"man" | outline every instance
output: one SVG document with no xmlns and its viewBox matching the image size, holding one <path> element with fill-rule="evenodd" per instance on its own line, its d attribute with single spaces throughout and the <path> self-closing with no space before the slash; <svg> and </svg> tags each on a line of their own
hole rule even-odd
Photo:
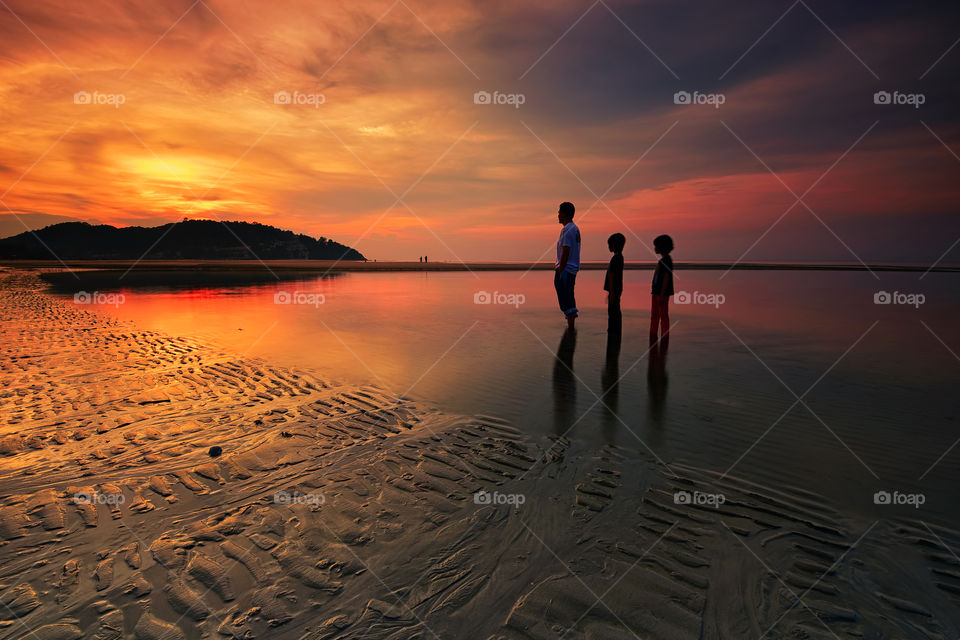
<svg viewBox="0 0 960 640">
<path fill-rule="evenodd" d="M 554 282 L 560 308 L 567 320 L 568 328 L 573 331 L 578 314 L 574 293 L 575 281 L 580 265 L 580 255 L 581 239 L 579 229 L 573 222 L 575 207 L 571 202 L 564 202 L 559 205 L 558 214 L 558 221 L 562 226 L 557 245 L 557 256 Z"/>
</svg>

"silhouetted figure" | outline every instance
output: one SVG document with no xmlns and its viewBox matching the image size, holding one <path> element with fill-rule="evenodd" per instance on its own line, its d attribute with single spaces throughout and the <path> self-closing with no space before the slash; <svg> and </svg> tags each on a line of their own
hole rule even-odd
<svg viewBox="0 0 960 640">
<path fill-rule="evenodd" d="M 424 263 L 427 263 L 428 261 L 428 256 L 425 255 L 423 258 Z"/>
<path fill-rule="evenodd" d="M 607 293 L 608 313 L 608 334 L 620 334 L 622 329 L 622 315 L 620 303 L 623 286 L 623 274 L 624 264 L 623 251 L 625 244 L 625 236 L 620 233 L 614 233 L 608 239 L 608 248 L 613 254 L 609 263 L 605 278 L 604 289 Z"/>
<path fill-rule="evenodd" d="M 666 360 L 669 343 L 669 336 L 656 339 L 651 346 L 649 352 L 647 383 L 649 400 L 648 405 L 651 422 L 659 427 L 662 423 L 668 383 L 666 371 Z"/>
<path fill-rule="evenodd" d="M 605 441 L 612 445 L 616 444 L 615 440 L 616 428 L 618 420 L 617 415 L 619 400 L 619 358 L 621 343 L 621 333 L 619 328 L 608 330 L 606 349 L 606 355 L 601 375 L 602 403 L 602 421 Z"/>
<path fill-rule="evenodd" d="M 568 328 L 564 332 L 556 353 L 553 372 L 554 416 L 554 427 L 557 435 L 564 435 L 573 423 L 573 414 L 576 402 L 576 380 L 573 371 L 573 361 L 576 344 L 576 330 Z"/>
<path fill-rule="evenodd" d="M 651 311 L 650 338 L 652 345 L 658 336 L 665 337 L 669 336 L 669 299 L 674 293 L 674 283 L 673 262 L 670 254 L 674 247 L 673 239 L 668 235 L 660 235 L 654 239 L 654 249 L 656 253 L 661 255 L 654 272 L 651 291 L 652 297 Z"/>
<path fill-rule="evenodd" d="M 420 256 L 419 259 L 419 261 L 422 265 L 423 261 L 423 256 Z"/>
<path fill-rule="evenodd" d="M 560 308 L 566 318 L 569 329 L 573 329 L 578 313 L 574 292 L 576 278 L 580 264 L 580 256 L 581 238 L 579 229 L 573 222 L 575 207 L 571 202 L 564 202 L 559 205 L 558 212 L 558 222 L 562 225 L 557 244 L 557 256 L 554 282 Z"/>
</svg>

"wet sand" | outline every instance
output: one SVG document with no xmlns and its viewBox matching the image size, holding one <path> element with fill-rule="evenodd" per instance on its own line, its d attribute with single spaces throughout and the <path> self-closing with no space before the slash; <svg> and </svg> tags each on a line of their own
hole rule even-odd
<svg viewBox="0 0 960 640">
<path fill-rule="evenodd" d="M 376 388 L 348 386 L 215 348 L 194 339 L 141 330 L 46 295 L 36 272 L 0 272 L 0 408 L 0 638 L 269 638 L 342 639 L 486 638 L 491 640 L 645 638 L 951 638 L 960 636 L 960 559 L 960 532 L 912 518 L 870 520 L 834 509 L 825 497 L 791 486 L 768 487 L 665 461 L 622 447 L 577 448 L 567 438 L 535 439 L 493 417 L 451 415 Z M 722 496 L 722 504 L 690 504 L 681 496 Z M 222 447 L 222 456 L 210 457 L 210 446 Z"/>
<path fill-rule="evenodd" d="M 63 292 L 70 291 L 167 286 L 180 287 L 203 286 L 226 286 L 311 279 L 319 275 L 328 277 L 357 272 L 468 272 L 474 273 L 516 271 L 549 271 L 554 269 L 554 262 L 445 262 L 290 260 L 149 260 L 137 261 L 115 260 L 70 260 L 68 264 L 53 260 L 32 261 L 0 260 L 0 267 L 31 269 L 44 269 L 43 279 Z M 960 266 L 947 264 L 932 265 L 831 263 L 718 262 L 687 262 L 677 261 L 676 269 L 703 271 L 751 270 L 774 271 L 812 271 L 939 272 L 943 273 L 960 271 Z M 625 270 L 652 270 L 657 262 L 651 261 L 625 262 Z M 581 271 L 605 271 L 608 265 L 606 261 L 581 263 Z"/>
</svg>

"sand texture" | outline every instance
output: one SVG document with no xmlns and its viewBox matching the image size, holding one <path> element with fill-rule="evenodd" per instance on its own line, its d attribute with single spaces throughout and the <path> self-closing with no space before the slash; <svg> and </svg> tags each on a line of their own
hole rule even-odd
<svg viewBox="0 0 960 640">
<path fill-rule="evenodd" d="M 190 638 L 416 639 L 837 638 L 957 638 L 960 634 L 960 559 L 960 532 L 914 520 L 870 520 L 836 511 L 821 497 L 794 487 L 764 487 L 697 469 L 660 465 L 640 451 L 622 448 L 579 449 L 563 438 L 541 442 L 492 417 L 451 415 L 375 388 L 339 386 L 306 371 L 283 369 L 183 337 L 146 332 L 47 295 L 36 272 L 0 271 L 0 638 L 176 640 Z M 676 491 L 723 493 L 720 507 L 675 504 Z M 522 505 L 475 503 L 476 491 L 523 497 Z M 211 445 L 223 448 L 219 458 L 207 454 Z"/>
</svg>

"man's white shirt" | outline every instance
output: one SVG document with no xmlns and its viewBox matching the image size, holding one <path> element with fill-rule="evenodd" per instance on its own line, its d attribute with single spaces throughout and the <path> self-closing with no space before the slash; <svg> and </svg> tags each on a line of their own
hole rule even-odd
<svg viewBox="0 0 960 640">
<path fill-rule="evenodd" d="M 562 247 L 566 246 L 570 248 L 565 272 L 574 274 L 578 273 L 580 264 L 580 255 L 581 241 L 579 228 L 571 221 L 562 227 L 557 244 L 557 257 L 555 267 L 559 268 L 562 252 Z"/>
</svg>

